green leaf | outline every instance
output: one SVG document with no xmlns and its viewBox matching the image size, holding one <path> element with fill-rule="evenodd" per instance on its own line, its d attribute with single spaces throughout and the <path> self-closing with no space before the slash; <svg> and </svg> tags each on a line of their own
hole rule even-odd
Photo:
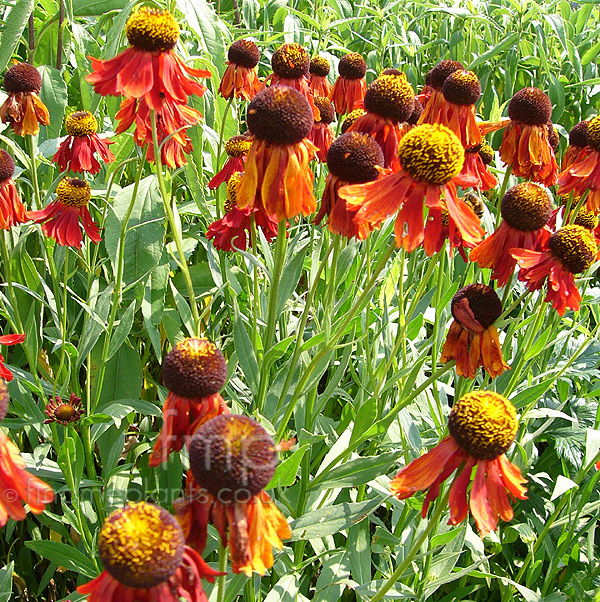
<svg viewBox="0 0 600 602">
<path fill-rule="evenodd" d="M 142 368 L 139 353 L 127 345 L 124 345 L 106 365 L 104 379 L 100 396 L 100 402 L 122 399 L 137 399 L 140 395 L 143 383 Z M 101 357 L 100 345 L 92 352 L 92 389 L 95 396 L 96 380 L 98 369 L 98 363 Z"/>
<path fill-rule="evenodd" d="M 111 359 L 120 348 L 125 341 L 130 332 L 133 324 L 136 306 L 136 301 L 132 301 L 122 316 L 111 337 L 107 359 L 107 361 Z"/>
<path fill-rule="evenodd" d="M 49 125 L 45 126 L 47 139 L 59 137 L 61 135 L 62 125 L 67 104 L 67 87 L 63 76 L 56 68 L 45 65 L 41 65 L 38 69 L 42 78 L 42 85 L 40 95 L 41 100 L 48 108 L 50 119 Z"/>
<path fill-rule="evenodd" d="M 165 228 L 164 223 L 164 209 L 159 190 L 156 176 L 152 175 L 140 180 L 134 205 L 130 215 L 125 236 L 123 282 L 125 286 L 139 281 L 144 282 L 148 279 L 151 271 L 159 264 L 164 247 Z M 133 184 L 121 190 L 116 194 L 106 220 L 104 241 L 115 274 L 117 270 L 117 254 L 122 224 L 130 205 L 134 188 Z"/>
<path fill-rule="evenodd" d="M 28 22 L 29 17 L 35 5 L 34 0 L 18 0 L 14 7 L 10 11 L 6 19 L 0 40 L 0 73 L 4 72 L 14 52 L 24 30 Z"/>
<path fill-rule="evenodd" d="M 381 500 L 377 498 L 365 502 L 345 503 L 338 504 L 310 512 L 292 522 L 290 526 L 293 530 L 291 541 L 318 538 L 332 535 L 359 523 L 381 505 Z"/>
<path fill-rule="evenodd" d="M 69 545 L 59 542 L 43 540 L 26 541 L 25 545 L 43 557 L 59 565 L 93 579 L 99 574 L 93 562 L 87 556 L 77 549 Z"/>
<path fill-rule="evenodd" d="M 0 602 L 9 602 L 12 596 L 12 577 L 14 565 L 13 560 L 5 566 L 0 569 Z"/>
<path fill-rule="evenodd" d="M 101 16 L 111 11 L 121 10 L 127 6 L 127 0 L 93 0 L 89 1 L 85 0 L 72 0 L 74 15 L 79 17 L 86 16 Z"/>
<path fill-rule="evenodd" d="M 294 249 L 293 258 L 285 266 L 280 280 L 277 298 L 277 315 L 281 314 L 284 308 L 286 301 L 290 298 L 298 283 L 302 270 L 302 268 L 308 244 L 301 249 Z"/>
<path fill-rule="evenodd" d="M 318 486 L 319 490 L 328 488 L 341 487 L 354 487 L 360 485 L 365 484 L 383 474 L 387 473 L 401 455 L 401 452 L 388 452 L 373 456 L 367 456 L 356 458 L 345 463 L 330 470 L 322 481 L 318 477 L 308 485 L 308 491 Z"/>
<path fill-rule="evenodd" d="M 468 70 L 472 70 L 476 67 L 489 61 L 494 57 L 498 55 L 508 48 L 514 46 L 515 42 L 518 40 L 519 34 L 515 32 L 508 35 L 499 43 L 486 52 L 482 54 L 472 62 L 467 68 Z"/>
<path fill-rule="evenodd" d="M 70 426 L 67 435 L 61 447 L 57 458 L 57 462 L 63 473 L 66 482 L 73 495 L 79 497 L 79 488 L 83 472 L 85 458 L 83 445 L 77 432 Z"/>
<path fill-rule="evenodd" d="M 266 488 L 268 489 L 272 489 L 276 487 L 288 487 L 294 484 L 300 463 L 305 453 L 310 447 L 307 443 L 296 450 L 287 458 L 277 466 L 274 474 Z"/>
</svg>

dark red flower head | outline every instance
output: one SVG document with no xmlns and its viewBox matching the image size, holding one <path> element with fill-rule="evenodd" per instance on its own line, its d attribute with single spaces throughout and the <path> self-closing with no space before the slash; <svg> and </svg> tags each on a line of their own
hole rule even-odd
<svg viewBox="0 0 600 602">
<path fill-rule="evenodd" d="M 430 85 L 437 90 L 442 91 L 444 83 L 447 77 L 458 70 L 464 70 L 464 66 L 460 62 L 447 59 L 440 62 L 428 72 L 425 83 Z"/>
<path fill-rule="evenodd" d="M 234 42 L 229 48 L 228 53 L 228 60 L 233 63 L 250 69 L 254 68 L 258 64 L 260 57 L 260 53 L 257 45 L 253 41 L 245 39 Z"/>
<path fill-rule="evenodd" d="M 10 155 L 4 150 L 0 150 L 0 183 L 5 181 L 12 177 L 14 173 L 15 167 L 14 161 Z"/>
<path fill-rule="evenodd" d="M 41 75 L 36 68 L 29 64 L 24 62 L 18 63 L 9 68 L 5 74 L 4 79 L 4 88 L 9 93 L 35 92 L 39 94 L 41 89 L 42 81 Z"/>
<path fill-rule="evenodd" d="M 525 87 L 514 95 L 509 103 L 508 110 L 508 115 L 511 120 L 525 124 L 532 125 L 542 125 L 546 124 L 550 121 L 552 110 L 552 105 L 550 99 L 544 92 L 537 88 L 533 87 Z"/>
<path fill-rule="evenodd" d="M 359 53 L 351 52 L 341 58 L 338 67 L 339 76 L 349 79 L 360 79 L 365 77 L 367 66 L 365 60 Z"/>
</svg>

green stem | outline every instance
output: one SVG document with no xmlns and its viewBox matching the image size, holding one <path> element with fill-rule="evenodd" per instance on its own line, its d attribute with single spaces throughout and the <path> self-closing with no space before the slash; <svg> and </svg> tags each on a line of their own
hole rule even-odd
<svg viewBox="0 0 600 602">
<path fill-rule="evenodd" d="M 261 412 L 266 396 L 267 386 L 269 379 L 269 366 L 265 359 L 268 352 L 272 346 L 274 341 L 278 315 L 278 310 L 277 306 L 278 300 L 279 285 L 284 267 L 287 245 L 287 235 L 286 220 L 285 218 L 278 224 L 278 232 L 275 249 L 274 262 L 271 278 L 267 311 L 267 325 L 262 344 L 263 349 L 258 392 L 256 403 L 257 407 Z"/>
<path fill-rule="evenodd" d="M 34 207 L 38 210 L 42 210 L 42 204 L 38 179 L 37 170 L 36 145 L 35 144 L 34 136 L 27 135 L 30 158 L 31 170 L 31 179 L 33 190 Z"/>
<path fill-rule="evenodd" d="M 180 234 L 176 225 L 174 213 L 171 204 L 171 195 L 168 193 L 162 168 L 161 157 L 161 149 L 158 142 L 157 129 L 157 119 L 156 110 L 151 110 L 152 134 L 156 171 L 159 187 L 163 202 L 164 207 L 169 223 L 179 258 L 177 262 L 183 274 L 188 294 L 193 321 L 193 330 L 195 335 L 199 337 L 200 331 L 200 318 L 197 306 L 195 293 L 191 276 L 187 263 Z"/>
<path fill-rule="evenodd" d="M 424 542 L 427 540 L 431 532 L 437 527 L 442 514 L 448 503 L 450 489 L 449 487 L 442 500 L 438 501 L 435 511 L 430 520 L 426 528 L 413 545 L 408 553 L 400 564 L 384 584 L 374 596 L 370 598 L 370 602 L 379 602 L 385 595 L 401 577 L 414 560 Z M 422 578 L 426 578 L 425 574 Z"/>
<path fill-rule="evenodd" d="M 219 555 L 219 571 L 225 574 L 226 569 L 228 553 L 228 549 L 220 540 Z M 217 602 L 223 602 L 225 598 L 226 582 L 227 576 L 226 574 L 218 577 L 218 581 Z"/>
<path fill-rule="evenodd" d="M 512 172 L 512 166 L 509 165 L 506 170 L 501 187 L 497 200 L 495 225 L 496 229 L 499 226 L 501 218 L 501 206 L 502 200 L 506 192 L 508 185 L 509 180 Z"/>
<path fill-rule="evenodd" d="M 283 438 L 289 420 L 293 413 L 296 404 L 302 393 L 316 366 L 327 353 L 332 350 L 338 341 L 352 322 L 356 314 L 370 297 L 376 284 L 377 278 L 397 248 L 394 240 L 387 251 L 382 257 L 375 268 L 362 293 L 343 319 L 339 328 L 332 334 L 330 339 L 318 352 L 306 368 L 296 387 L 293 395 L 287 407 L 283 418 L 280 423 L 277 433 L 279 440 Z"/>
<path fill-rule="evenodd" d="M 61 351 L 59 365 L 53 385 L 53 398 L 56 396 L 57 380 L 61 378 L 61 375 L 64 364 L 66 352 L 65 348 L 67 339 L 67 316 L 68 286 L 68 279 L 69 273 L 68 269 L 69 247 L 65 246 L 64 269 L 63 296 L 62 304 L 61 327 Z M 62 382 L 68 386 L 69 379 L 67 378 Z"/>
<path fill-rule="evenodd" d="M 93 403 L 89 404 L 87 410 L 89 416 L 93 413 L 99 401 L 106 369 L 107 360 L 113 328 L 121 301 L 121 291 L 124 267 L 125 242 L 129 220 L 135 205 L 138 190 L 143 170 L 141 161 L 140 161 L 129 205 L 126 213 L 122 221 L 117 253 L 117 271 L 115 277 L 115 282 L 112 303 L 104 339 L 103 347 L 96 380 L 96 390 Z"/>
<path fill-rule="evenodd" d="M 325 340 L 328 341 L 331 331 L 331 321 L 335 306 L 335 295 L 336 279 L 337 265 L 341 248 L 341 235 L 333 234 L 333 256 L 331 262 L 331 268 L 328 280 L 324 306 L 324 322 Z"/>
</svg>

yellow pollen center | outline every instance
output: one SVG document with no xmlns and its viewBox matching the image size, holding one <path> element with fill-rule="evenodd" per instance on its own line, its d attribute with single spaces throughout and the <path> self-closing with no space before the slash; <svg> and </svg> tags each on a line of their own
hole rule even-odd
<svg viewBox="0 0 600 602">
<path fill-rule="evenodd" d="M 600 150 L 600 115 L 595 117 L 589 122 L 587 131 L 588 133 L 588 138 L 590 145 L 594 147 L 596 150 Z"/>
<path fill-rule="evenodd" d="M 126 33 L 129 43 L 133 46 L 146 51 L 166 51 L 172 49 L 176 44 L 179 37 L 179 26 L 172 14 L 170 12 L 146 7 L 142 7 L 131 15 L 126 24 Z"/>
<path fill-rule="evenodd" d="M 227 185 L 226 190 L 227 202 L 229 205 L 227 211 L 231 210 L 236 204 L 236 200 L 237 188 L 243 176 L 243 172 L 235 172 L 231 177 Z"/>
<path fill-rule="evenodd" d="M 598 247 L 593 234 L 591 231 L 579 225 L 568 225 L 561 228 L 551 236 L 549 243 L 549 248 L 553 256 L 566 266 L 571 272 L 575 274 L 583 272 L 593 264 L 598 254 Z"/>
<path fill-rule="evenodd" d="M 247 155 L 251 147 L 252 141 L 241 136 L 237 136 L 228 140 L 225 144 L 225 150 L 228 156 L 236 158 L 243 157 Z"/>
<path fill-rule="evenodd" d="M 402 168 L 415 179 L 434 185 L 443 185 L 447 183 L 460 173 L 464 162 L 464 150 L 460 141 L 454 133 L 447 127 L 437 124 L 431 125 L 425 124 L 416 127 L 409 131 L 402 139 L 399 146 L 398 154 Z"/>
<path fill-rule="evenodd" d="M 85 206 L 89 203 L 91 196 L 91 192 L 90 185 L 85 181 L 75 178 L 64 178 L 58 185 L 56 191 L 58 201 L 64 205 L 80 208 Z"/>
<path fill-rule="evenodd" d="M 72 419 L 76 415 L 77 411 L 72 405 L 66 404 L 60 404 L 54 412 L 56 418 L 61 421 L 68 421 Z"/>
<path fill-rule="evenodd" d="M 177 350 L 182 356 L 191 361 L 200 360 L 214 356 L 217 351 L 216 345 L 207 339 L 197 338 L 187 338 L 176 345 Z"/>
<path fill-rule="evenodd" d="M 164 510 L 154 505 L 143 502 L 131 502 L 125 508 L 115 511 L 106 521 L 99 534 L 99 547 L 101 558 L 106 569 L 116 580 L 130 587 L 145 588 L 152 587 L 167 580 L 181 564 L 184 546 L 183 534 L 175 519 Z"/>
<path fill-rule="evenodd" d="M 450 434 L 461 447 L 470 455 L 478 459 L 487 460 L 494 459 L 503 454 L 509 447 L 514 439 L 518 428 L 516 410 L 510 401 L 495 392 L 489 391 L 475 391 L 466 394 L 453 405 L 449 420 L 449 428 Z"/>
<path fill-rule="evenodd" d="M 65 128 L 68 135 L 77 137 L 84 136 L 88 136 L 97 132 L 97 122 L 94 116 L 89 111 L 79 111 L 70 114 L 66 119 L 65 124 Z"/>
</svg>

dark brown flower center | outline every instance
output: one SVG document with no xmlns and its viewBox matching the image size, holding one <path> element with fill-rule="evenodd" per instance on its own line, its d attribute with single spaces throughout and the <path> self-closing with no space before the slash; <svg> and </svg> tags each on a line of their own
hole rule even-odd
<svg viewBox="0 0 600 602">
<path fill-rule="evenodd" d="M 550 121 L 552 110 L 552 105 L 550 99 L 542 90 L 532 87 L 525 87 L 514 95 L 509 103 L 508 110 L 508 115 L 511 120 L 524 124 L 535 125 L 542 125 L 546 124 Z"/>
<path fill-rule="evenodd" d="M 191 440 L 189 447 L 190 470 L 199 486 L 205 489 L 220 501 L 226 503 L 234 501 L 244 503 L 264 489 L 273 476 L 277 461 L 274 442 L 265 430 L 253 419 L 243 416 L 224 414 L 210 420 L 199 427 Z"/>
<path fill-rule="evenodd" d="M 274 144 L 287 145 L 298 143 L 309 134 L 314 122 L 314 114 L 308 102 L 300 92 L 288 86 L 271 86 L 259 92 L 250 103 L 247 114 L 248 129 L 258 138 Z"/>
<path fill-rule="evenodd" d="M 434 88 L 439 91 L 442 91 L 444 82 L 449 75 L 458 70 L 464 70 L 464 66 L 460 62 L 446 59 L 440 62 L 428 72 L 428 83 Z"/>
<path fill-rule="evenodd" d="M 338 137 L 329 148 L 327 155 L 327 161 L 330 172 L 341 180 L 350 183 L 362 183 L 374 180 L 380 175 L 375 166 L 383 166 L 384 162 L 383 153 L 378 143 L 370 136 L 356 132 L 348 132 Z"/>
<path fill-rule="evenodd" d="M 498 319 L 502 312 L 502 305 L 500 300 L 493 288 L 483 284 L 472 284 L 459 290 L 454 296 L 451 303 L 451 310 L 454 318 L 465 327 L 476 332 L 482 329 L 472 327 L 472 321 L 473 319 L 484 329 L 488 328 Z"/>
<path fill-rule="evenodd" d="M 536 231 L 546 225 L 551 216 L 552 208 L 550 199 L 545 189 L 540 185 L 530 182 L 526 182 L 517 185 L 508 190 L 501 201 L 501 215 L 508 225 L 520 231 Z"/>
<path fill-rule="evenodd" d="M 472 105 L 476 103 L 481 95 L 481 86 L 477 77 L 474 72 L 460 69 L 450 74 L 445 80 L 442 88 L 444 97 L 449 102 L 459 105 Z"/>
<path fill-rule="evenodd" d="M 338 67 L 339 76 L 349 79 L 360 79 L 365 77 L 367 66 L 363 57 L 359 53 L 351 52 L 341 58 Z"/>
<path fill-rule="evenodd" d="M 218 392 L 224 386 L 227 376 L 227 369 L 225 360 L 222 354 L 215 344 L 203 338 L 187 338 L 176 345 L 165 357 L 162 368 L 163 382 L 168 389 L 177 395 L 186 398 L 203 398 Z"/>
<path fill-rule="evenodd" d="M 309 73 L 322 77 L 326 77 L 329 73 L 330 69 L 330 65 L 329 61 L 325 58 L 320 56 L 316 56 L 311 59 L 309 69 Z"/>
<path fill-rule="evenodd" d="M 569 134 L 569 145 L 574 147 L 583 148 L 589 144 L 588 133 L 588 129 L 589 121 L 581 121 L 575 125 L 572 129 Z"/>
<path fill-rule="evenodd" d="M 14 173 L 15 167 L 14 161 L 7 151 L 0 149 L 0 182 L 3 182 L 12 177 Z"/>
<path fill-rule="evenodd" d="M 281 78 L 290 79 L 298 79 L 309 74 L 310 58 L 306 50 L 300 45 L 296 43 L 290 44 L 284 44 L 275 51 L 272 57 L 271 63 L 273 72 Z"/>
<path fill-rule="evenodd" d="M 250 69 L 256 67 L 260 58 L 260 53 L 257 45 L 252 40 L 243 39 L 235 42 L 229 47 L 228 54 L 228 60 L 233 63 Z"/>
<path fill-rule="evenodd" d="M 382 75 L 371 83 L 367 89 L 364 101 L 364 106 L 367 111 L 396 122 L 402 122 L 407 120 L 412 113 L 414 104 L 414 92 L 412 88 L 405 77 L 390 75 Z"/>
<path fill-rule="evenodd" d="M 333 103 L 329 99 L 325 97 L 315 96 L 313 100 L 315 106 L 319 109 L 320 113 L 320 119 L 317 123 L 326 124 L 326 125 L 330 124 L 334 121 L 335 117 L 335 111 Z"/>
<path fill-rule="evenodd" d="M 4 87 L 8 93 L 31 92 L 40 93 L 42 82 L 41 76 L 37 69 L 28 63 L 17 63 L 8 69 L 4 76 Z"/>
</svg>

